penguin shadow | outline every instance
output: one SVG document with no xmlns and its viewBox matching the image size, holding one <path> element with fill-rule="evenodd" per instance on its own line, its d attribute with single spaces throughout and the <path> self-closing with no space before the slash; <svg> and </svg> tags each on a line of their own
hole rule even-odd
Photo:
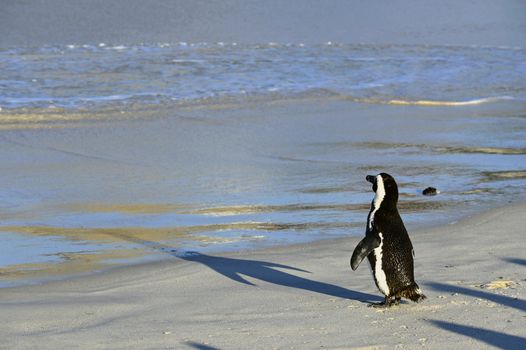
<svg viewBox="0 0 526 350">
<path fill-rule="evenodd" d="M 190 341 L 186 342 L 185 344 L 188 346 L 195 349 L 202 350 L 220 350 L 220 349 L 215 347 L 199 343 Z"/>
<path fill-rule="evenodd" d="M 453 323 L 437 320 L 429 320 L 430 323 L 437 327 L 453 333 L 455 333 L 478 340 L 496 348 L 509 350 L 514 349 L 523 349 L 526 343 L 526 338 L 492 330 Z"/>
<path fill-rule="evenodd" d="M 287 270 L 291 272 L 310 273 L 309 271 L 291 266 L 264 261 L 241 259 L 208 255 L 196 252 L 191 252 L 184 254 L 179 253 L 177 249 L 168 245 L 152 241 L 141 239 L 127 234 L 111 232 L 108 235 L 140 245 L 152 250 L 183 260 L 204 265 L 223 276 L 239 283 L 253 286 L 257 286 L 243 277 L 244 276 L 266 282 L 291 288 L 299 289 L 335 297 L 359 301 L 368 304 L 374 303 L 384 300 L 377 296 L 348 289 L 339 286 L 302 277 L 277 269 Z"/>
<path fill-rule="evenodd" d="M 526 259 L 516 258 L 509 258 L 505 257 L 507 258 L 501 258 L 501 260 L 511 263 L 515 264 L 520 265 L 526 266 Z"/>
<path fill-rule="evenodd" d="M 480 290 L 477 290 L 460 286 L 446 284 L 442 283 L 435 282 L 426 283 L 427 286 L 435 290 L 448 293 L 456 293 L 465 295 L 486 300 L 525 312 L 526 312 L 526 300 L 510 297 L 505 295 L 497 294 Z"/>
<path fill-rule="evenodd" d="M 178 258 L 185 260 L 202 264 L 208 267 L 218 273 L 234 281 L 248 285 L 255 286 L 255 284 L 245 279 L 243 276 L 274 284 L 291 288 L 299 289 L 335 297 L 354 300 L 369 304 L 372 302 L 377 302 L 381 300 L 378 296 L 348 289 L 335 285 L 298 276 L 289 272 L 311 273 L 311 272 L 291 266 L 264 261 L 241 259 L 227 257 L 213 256 L 200 253 L 192 253 Z"/>
</svg>

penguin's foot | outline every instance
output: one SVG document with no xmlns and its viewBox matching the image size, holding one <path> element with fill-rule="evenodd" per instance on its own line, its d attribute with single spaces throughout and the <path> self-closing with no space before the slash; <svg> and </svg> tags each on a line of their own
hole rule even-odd
<svg viewBox="0 0 526 350">
<path fill-rule="evenodd" d="M 378 303 L 372 303 L 368 306 L 375 308 L 381 309 L 382 308 L 388 308 L 392 305 L 388 304 L 384 303 L 386 302 L 380 302 Z"/>
<path fill-rule="evenodd" d="M 399 305 L 400 303 L 401 298 L 397 297 L 393 299 L 394 298 L 388 297 L 386 295 L 385 300 L 379 303 L 372 303 L 368 306 L 370 306 L 374 308 L 388 308 L 394 305 Z"/>
</svg>

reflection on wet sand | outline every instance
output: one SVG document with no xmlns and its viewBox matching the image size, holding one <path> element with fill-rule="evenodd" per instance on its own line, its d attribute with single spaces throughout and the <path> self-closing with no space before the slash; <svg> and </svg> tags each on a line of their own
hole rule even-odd
<svg viewBox="0 0 526 350">
<path fill-rule="evenodd" d="M 160 203 L 145 203 L 139 204 L 113 203 L 73 203 L 71 204 L 60 205 L 60 209 L 66 210 L 72 212 L 106 213 L 138 214 L 160 214 L 174 212 L 178 212 L 189 208 L 189 206 L 180 204 Z"/>
<path fill-rule="evenodd" d="M 506 180 L 522 179 L 526 179 L 526 170 L 519 170 L 515 171 L 503 171 L 487 172 L 483 172 L 483 177 L 482 181 L 485 182 L 493 181 Z"/>
<path fill-rule="evenodd" d="M 43 276 L 70 275 L 92 271 L 113 265 L 115 260 L 134 259 L 168 249 L 178 249 L 183 242 L 193 242 L 201 245 L 218 244 L 226 244 L 238 241 L 249 241 L 255 239 L 263 239 L 272 232 L 282 231 L 319 232 L 334 230 L 343 232 L 363 226 L 362 222 L 315 221 L 311 222 L 265 222 L 244 221 L 236 222 L 202 225 L 165 227 L 113 227 L 109 228 L 21 225 L 1 226 L 0 231 L 9 234 L 18 234 L 66 240 L 72 242 L 91 242 L 101 245 L 100 249 L 76 252 L 59 251 L 48 255 L 53 257 L 55 261 L 10 265 L 0 269 L 0 279 L 9 280 L 38 278 Z M 326 204 L 255 205 L 214 207 L 210 208 L 192 209 L 185 205 L 163 203 L 151 204 L 116 204 L 76 203 L 60 207 L 76 214 L 80 211 L 87 213 L 118 213 L 130 215 L 157 215 L 179 213 L 206 216 L 230 216 L 271 213 L 330 211 L 366 211 L 370 204 L 365 203 L 352 205 Z M 401 201 L 399 208 L 406 213 L 415 213 L 443 208 L 447 203 L 439 201 Z M 231 232 L 222 236 L 221 232 Z M 246 234 L 248 230 L 255 234 Z"/>
<path fill-rule="evenodd" d="M 465 146 L 445 146 L 425 144 L 394 143 L 376 142 L 361 142 L 359 143 L 354 143 L 346 145 L 349 147 L 359 147 L 377 149 L 405 149 L 408 151 L 414 150 L 419 152 L 424 151 L 447 154 L 453 153 L 480 154 L 489 154 L 512 155 L 522 155 L 526 154 L 526 148 L 514 148 L 492 147 L 481 147 L 475 146 L 471 147 Z M 341 148 L 346 144 L 340 144 Z"/>
<path fill-rule="evenodd" d="M 181 239 L 186 239 L 197 242 L 217 242 L 226 239 L 212 235 L 205 235 L 209 233 L 224 231 L 270 231 L 293 230 L 326 229 L 352 227 L 353 223 L 329 222 L 293 223 L 248 222 L 233 222 L 235 223 L 160 228 L 130 227 L 104 228 L 73 228 L 42 226 L 4 226 L 0 227 L 0 231 L 37 236 L 58 236 L 75 241 L 93 241 L 98 243 L 117 242 L 136 242 L 151 241 L 156 242 L 171 241 Z"/>
<path fill-rule="evenodd" d="M 279 212 L 310 211 L 340 211 L 344 212 L 355 211 L 364 211 L 370 209 L 370 203 L 361 203 L 359 204 L 297 204 L 274 206 L 237 206 L 219 207 L 200 209 L 192 211 L 189 213 L 222 216 L 231 216 L 245 214 Z M 408 212 L 419 212 L 431 209 L 438 209 L 452 205 L 445 202 L 439 201 L 425 201 L 416 200 L 414 201 L 403 201 L 399 202 L 398 207 L 401 211 Z M 409 195 L 406 197 L 414 197 Z"/>
<path fill-rule="evenodd" d="M 59 258 L 60 262 L 46 262 L 19 264 L 0 267 L 0 280 L 11 281 L 21 279 L 25 279 L 29 280 L 55 276 L 69 276 L 92 272 L 102 268 L 107 268 L 113 265 L 119 265 L 118 260 L 130 260 L 138 258 L 144 255 L 143 251 L 131 249 L 116 250 L 88 251 L 72 253 L 71 252 L 57 253 L 53 255 Z"/>
<path fill-rule="evenodd" d="M 227 216 L 248 215 L 262 213 L 279 213 L 325 211 L 339 211 L 346 212 L 365 211 L 369 209 L 371 203 L 347 204 L 315 204 L 301 203 L 278 205 L 238 205 L 201 208 L 193 208 L 189 205 L 179 204 L 130 204 L 77 203 L 60 206 L 61 208 L 72 212 L 106 213 L 139 214 L 149 215 L 170 213 L 213 216 Z M 231 229 L 259 229 L 272 230 L 277 227 L 288 227 L 311 225 L 316 225 L 316 223 L 289 223 L 238 222 L 225 225 L 201 225 L 173 228 L 171 232 L 189 232 L 193 233 L 203 231 Z M 431 209 L 440 209 L 452 204 L 440 201 L 418 200 L 404 200 L 399 203 L 400 210 L 407 212 L 418 212 Z M 401 193 L 400 197 L 413 198 L 417 195 L 408 193 Z"/>
<path fill-rule="evenodd" d="M 48 255 L 59 261 L 9 265 L 0 269 L 0 280 L 8 280 L 40 278 L 47 276 L 57 276 L 72 275 L 89 272 L 115 265 L 117 261 L 137 259 L 144 255 L 155 254 L 165 251 L 171 252 L 177 250 L 180 242 L 189 241 L 204 244 L 228 243 L 239 240 L 259 239 L 263 236 L 242 234 L 243 231 L 254 231 L 267 232 L 289 230 L 299 231 L 304 230 L 322 230 L 351 227 L 352 223 L 273 223 L 251 222 L 235 222 L 237 223 L 183 227 L 157 228 L 128 227 L 108 228 L 74 228 L 39 226 L 6 226 L 0 227 L 1 232 L 65 239 L 71 241 L 83 242 L 90 241 L 102 245 L 98 251 L 60 252 Z M 223 231 L 232 231 L 237 233 L 240 237 L 228 238 L 214 234 Z M 110 249 L 117 244 L 124 243 L 127 248 L 123 249 Z"/>
</svg>

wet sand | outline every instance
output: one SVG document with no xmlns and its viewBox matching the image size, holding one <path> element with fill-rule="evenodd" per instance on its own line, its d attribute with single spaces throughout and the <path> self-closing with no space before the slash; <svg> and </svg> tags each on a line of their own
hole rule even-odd
<svg viewBox="0 0 526 350">
<path fill-rule="evenodd" d="M 163 247 L 182 256 L 190 251 L 209 253 L 261 248 L 333 238 L 361 235 L 372 194 L 364 175 L 386 171 L 396 177 L 400 187 L 400 210 L 409 229 L 448 223 L 468 215 L 508 203 L 521 203 L 524 199 L 524 169 L 520 162 L 525 156 L 522 105 L 508 102 L 457 107 L 379 105 L 327 98 L 233 106 L 229 105 L 172 108 L 128 109 L 125 114 L 96 111 L 71 114 L 61 110 L 29 116 L 6 118 L 0 141 L 0 156 L 3 161 L 0 220 L 0 231 L 4 236 L 3 252 L 0 261 L 0 286 L 11 286 L 101 270 L 109 267 L 164 258 L 156 247 Z M 428 186 L 437 187 L 441 193 L 433 197 L 422 196 L 422 190 Z"/>
<path fill-rule="evenodd" d="M 168 255 L 163 262 L 120 268 L 101 274 L 43 285 L 0 289 L 2 347 L 12 349 L 81 347 L 94 349 L 117 348 L 239 349 L 344 348 L 390 349 L 397 347 L 410 349 L 425 348 L 472 349 L 490 348 L 519 349 L 526 341 L 523 324 L 526 305 L 523 232 L 525 204 L 488 211 L 455 224 L 410 232 L 416 252 L 416 278 L 428 298 L 420 304 L 406 302 L 386 310 L 370 309 L 368 302 L 381 300 L 366 264 L 353 273 L 347 262 L 360 237 L 356 237 L 239 253 L 189 255 L 184 258 Z"/>
</svg>

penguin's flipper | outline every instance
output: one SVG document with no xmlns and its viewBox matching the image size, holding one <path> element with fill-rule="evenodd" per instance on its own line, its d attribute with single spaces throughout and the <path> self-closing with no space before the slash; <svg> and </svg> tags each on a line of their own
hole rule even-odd
<svg viewBox="0 0 526 350">
<path fill-rule="evenodd" d="M 365 257 L 369 255 L 373 249 L 377 248 L 380 244 L 380 238 L 373 236 L 367 236 L 363 239 L 362 239 L 356 247 L 351 258 L 350 265 L 351 263 L 352 270 L 356 270 L 359 265 Z"/>
</svg>

